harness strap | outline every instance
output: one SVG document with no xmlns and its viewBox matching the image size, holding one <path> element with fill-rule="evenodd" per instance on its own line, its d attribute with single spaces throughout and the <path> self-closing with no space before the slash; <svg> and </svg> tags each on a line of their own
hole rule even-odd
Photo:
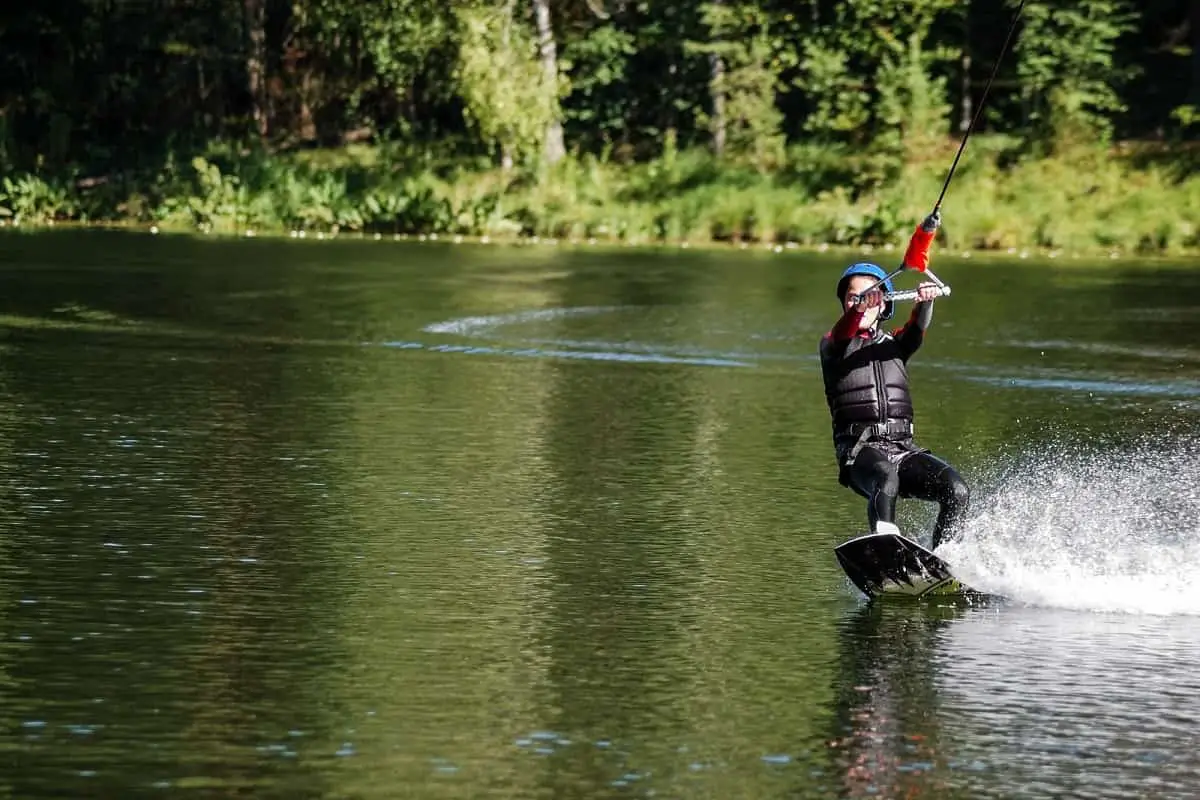
<svg viewBox="0 0 1200 800">
<path fill-rule="evenodd" d="M 890 420 L 884 423 L 862 424 L 853 424 L 844 429 L 846 433 L 857 436 L 855 443 L 848 453 L 845 463 L 848 466 L 853 464 L 858 454 L 871 438 L 876 437 L 882 438 L 897 437 L 911 437 L 913 433 L 913 426 L 911 421 L 905 420 Z"/>
<path fill-rule="evenodd" d="M 848 466 L 853 465 L 857 456 L 866 443 L 872 433 L 871 426 L 866 426 L 859 434 L 855 443 L 847 455 L 845 463 Z"/>
</svg>

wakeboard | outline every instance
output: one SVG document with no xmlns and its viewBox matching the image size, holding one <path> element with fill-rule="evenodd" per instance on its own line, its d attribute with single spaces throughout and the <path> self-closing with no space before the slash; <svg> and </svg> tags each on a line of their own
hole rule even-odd
<svg viewBox="0 0 1200 800">
<path fill-rule="evenodd" d="M 968 586 L 955 576 L 946 562 L 918 543 L 896 533 L 875 533 L 851 539 L 835 548 L 835 554 L 842 568 L 852 583 L 870 599 L 880 596 L 905 596 L 915 598 L 957 597 L 983 597 L 987 595 Z"/>
</svg>

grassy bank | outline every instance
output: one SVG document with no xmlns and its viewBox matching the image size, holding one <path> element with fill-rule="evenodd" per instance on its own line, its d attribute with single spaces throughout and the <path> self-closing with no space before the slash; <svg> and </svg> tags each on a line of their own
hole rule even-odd
<svg viewBox="0 0 1200 800">
<path fill-rule="evenodd" d="M 114 175 L 9 175 L 0 180 L 0 222 L 25 226 L 58 222 L 131 224 L 222 232 L 347 232 L 457 235 L 498 239 L 529 236 L 641 243 L 742 241 L 844 246 L 899 244 L 937 198 L 957 143 L 948 140 L 943 148 L 899 165 L 881 156 L 823 147 L 793 147 L 785 163 L 769 174 L 715 160 L 705 152 L 672 152 L 647 163 L 621 164 L 589 157 L 571 158 L 542 174 L 503 170 L 462 159 L 444 159 L 382 146 L 271 154 L 226 149 L 167 163 L 155 171 Z M 1193 152 L 1158 153 L 1145 148 L 1079 149 L 1049 157 L 1022 157 L 1007 139 L 981 137 L 972 141 L 944 203 L 943 246 L 958 249 L 1024 249 L 1171 255 L 1200 251 L 1200 179 Z"/>
</svg>

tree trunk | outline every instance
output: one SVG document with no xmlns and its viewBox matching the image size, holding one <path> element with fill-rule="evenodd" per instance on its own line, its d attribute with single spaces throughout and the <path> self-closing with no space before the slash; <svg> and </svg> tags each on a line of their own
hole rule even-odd
<svg viewBox="0 0 1200 800">
<path fill-rule="evenodd" d="M 960 62 L 962 71 L 961 78 L 961 94 L 959 132 L 965 133 L 969 128 L 974 109 L 971 93 L 971 77 L 970 24 L 967 10 L 963 12 L 963 42 Z"/>
<path fill-rule="evenodd" d="M 710 124 L 713 151 L 718 157 L 725 151 L 727 140 L 727 125 L 726 106 L 727 96 L 725 84 L 726 64 L 719 52 L 709 52 L 710 80 L 709 86 L 712 105 Z M 711 44 L 715 44 L 721 39 L 717 30 L 710 29 Z M 718 7 L 724 5 L 724 0 L 712 0 L 711 5 Z"/>
<path fill-rule="evenodd" d="M 1200 0 L 1192 0 L 1190 7 L 1190 24 L 1192 44 L 1191 49 L 1191 81 L 1190 102 L 1195 105 L 1200 105 Z"/>
<path fill-rule="evenodd" d="M 244 0 L 245 21 L 247 34 L 247 55 L 245 64 L 248 90 L 251 102 L 251 114 L 259 139 L 265 139 L 269 132 L 269 122 L 266 105 L 265 52 L 265 0 Z"/>
<path fill-rule="evenodd" d="M 558 90 L 559 77 L 556 46 L 550 17 L 549 0 L 533 0 L 538 37 L 539 52 L 547 91 L 553 94 L 550 100 L 553 111 L 551 118 L 547 123 L 544 146 L 544 156 L 547 163 L 554 164 L 561 160 L 565 154 L 562 125 L 559 115 Z"/>
<path fill-rule="evenodd" d="M 712 141 L 714 153 L 718 156 L 722 155 L 725 149 L 727 134 L 726 105 L 726 95 L 724 85 L 725 65 L 721 56 L 716 53 L 710 53 L 710 88 L 712 96 L 712 112 L 711 123 Z"/>
<path fill-rule="evenodd" d="M 511 29 L 513 22 L 515 0 L 507 0 L 504 7 L 503 26 L 501 36 L 501 43 L 504 53 L 504 57 L 508 59 L 508 52 L 511 46 Z M 512 170 L 515 162 L 514 155 L 514 146 L 510 135 L 500 142 L 501 167 L 506 173 Z"/>
<path fill-rule="evenodd" d="M 312 105 L 312 99 L 314 95 L 314 81 L 312 69 L 307 65 L 302 65 L 301 70 L 299 93 L 299 103 L 298 134 L 300 139 L 305 142 L 315 142 L 318 137 L 317 127 Z"/>
</svg>

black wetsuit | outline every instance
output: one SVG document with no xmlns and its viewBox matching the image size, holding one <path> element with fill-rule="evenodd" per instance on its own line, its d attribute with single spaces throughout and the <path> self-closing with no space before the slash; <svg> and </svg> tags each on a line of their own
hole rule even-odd
<svg viewBox="0 0 1200 800">
<path fill-rule="evenodd" d="M 932 537 L 932 549 L 954 535 L 966 513 L 969 497 L 968 487 L 952 465 L 913 443 L 913 408 L 908 386 L 907 361 L 920 346 L 932 317 L 932 302 L 917 303 L 907 325 L 890 334 L 877 327 L 859 331 L 860 313 L 848 312 L 821 341 L 820 352 L 826 394 L 833 421 L 833 440 L 840 468 L 839 481 L 868 499 L 868 516 L 872 531 L 878 521 L 893 523 L 897 497 L 914 498 L 939 502 L 940 510 Z"/>
</svg>

